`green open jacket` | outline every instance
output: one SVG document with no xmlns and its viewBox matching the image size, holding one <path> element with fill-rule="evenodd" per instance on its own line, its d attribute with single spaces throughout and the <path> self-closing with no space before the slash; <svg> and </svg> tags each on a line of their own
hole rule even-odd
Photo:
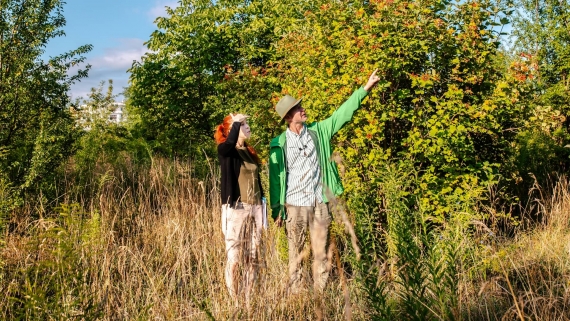
<svg viewBox="0 0 570 321">
<path fill-rule="evenodd" d="M 308 132 L 315 144 L 317 150 L 319 162 L 321 170 L 321 177 L 323 184 L 323 193 L 328 189 L 335 195 L 340 195 L 343 191 L 343 189 L 336 164 L 331 158 L 332 150 L 330 142 L 333 135 L 341 129 L 346 123 L 352 119 L 354 113 L 360 106 L 363 100 L 368 93 L 362 86 L 352 94 L 350 98 L 346 101 L 328 118 L 322 121 L 313 123 L 307 125 Z M 286 132 L 274 138 L 270 144 L 269 171 L 269 179 L 270 201 L 273 220 L 279 216 L 286 220 L 286 213 L 284 208 L 286 193 L 287 175 L 285 158 Z M 328 203 L 327 197 L 323 195 L 323 200 Z"/>
</svg>

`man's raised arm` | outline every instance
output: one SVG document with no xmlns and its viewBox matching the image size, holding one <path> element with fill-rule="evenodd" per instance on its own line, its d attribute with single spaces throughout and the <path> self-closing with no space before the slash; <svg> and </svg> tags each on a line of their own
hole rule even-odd
<svg viewBox="0 0 570 321">
<path fill-rule="evenodd" d="M 355 111 L 360 107 L 362 102 L 372 88 L 378 83 L 380 79 L 376 74 L 378 70 L 377 68 L 370 76 L 366 84 L 362 87 L 358 89 L 329 117 L 319 123 L 319 125 L 329 139 L 344 126 L 347 122 L 351 120 Z"/>
</svg>

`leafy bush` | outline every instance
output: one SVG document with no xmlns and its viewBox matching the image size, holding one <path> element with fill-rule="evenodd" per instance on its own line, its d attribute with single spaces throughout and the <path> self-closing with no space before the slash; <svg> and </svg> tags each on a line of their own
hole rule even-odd
<svg viewBox="0 0 570 321">
<path fill-rule="evenodd" d="M 0 54 L 2 61 L 0 72 L 0 143 L 0 171 L 20 195 L 26 191 L 35 192 L 43 189 L 45 194 L 54 190 L 54 171 L 73 151 L 72 147 L 78 133 L 75 129 L 68 108 L 69 99 L 67 91 L 72 83 L 86 76 L 86 70 L 79 70 L 76 75 L 67 75 L 71 66 L 83 61 L 82 55 L 91 50 L 91 46 L 87 45 L 45 61 L 41 56 L 47 43 L 52 39 L 63 35 L 64 18 L 62 14 L 63 3 L 59 0 L 41 1 L 10 0 L 2 2 L 0 32 Z"/>
<path fill-rule="evenodd" d="M 382 80 L 347 126 L 336 137 L 334 142 L 342 158 L 341 170 L 346 189 L 345 198 L 354 222 L 363 255 L 349 260 L 357 270 L 370 304 L 379 319 L 398 317 L 416 319 L 432 318 L 461 319 L 458 297 L 459 267 L 469 263 L 469 252 L 477 250 L 472 241 L 473 224 L 489 218 L 477 208 L 482 203 L 491 206 L 510 204 L 529 189 L 517 185 L 522 180 L 528 184 L 528 170 L 543 178 L 567 167 L 565 143 L 567 139 L 563 109 L 545 104 L 538 81 L 536 62 L 531 56 L 511 56 L 500 50 L 500 28 L 509 22 L 512 9 L 493 1 L 468 1 L 424 0 L 417 2 L 394 0 L 368 1 L 318 1 L 309 3 L 284 1 L 217 2 L 187 1 L 158 20 L 159 30 L 152 35 L 148 45 L 154 51 L 132 67 L 131 99 L 141 121 L 139 128 L 152 143 L 153 149 L 168 155 L 198 155 L 211 148 L 211 130 L 224 114 L 238 110 L 250 113 L 258 150 L 264 155 L 270 138 L 283 130 L 272 108 L 283 93 L 303 98 L 311 121 L 318 121 L 330 115 L 377 67 Z M 502 191 L 497 200 L 488 194 L 495 189 Z"/>
</svg>

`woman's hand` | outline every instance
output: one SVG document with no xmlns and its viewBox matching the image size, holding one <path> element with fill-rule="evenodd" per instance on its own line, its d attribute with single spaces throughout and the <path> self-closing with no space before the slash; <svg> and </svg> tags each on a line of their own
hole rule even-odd
<svg viewBox="0 0 570 321">
<path fill-rule="evenodd" d="M 242 114 L 230 114 L 233 122 L 240 122 L 240 123 L 246 120 L 246 116 Z"/>
</svg>

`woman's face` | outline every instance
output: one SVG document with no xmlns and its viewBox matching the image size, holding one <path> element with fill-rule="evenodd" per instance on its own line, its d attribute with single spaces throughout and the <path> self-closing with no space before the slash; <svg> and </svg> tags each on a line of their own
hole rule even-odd
<svg viewBox="0 0 570 321">
<path fill-rule="evenodd" d="M 251 133 L 249 125 L 248 126 L 247 121 L 244 120 L 241 124 L 240 130 L 239 137 L 245 140 L 249 139 L 251 135 Z"/>
</svg>

